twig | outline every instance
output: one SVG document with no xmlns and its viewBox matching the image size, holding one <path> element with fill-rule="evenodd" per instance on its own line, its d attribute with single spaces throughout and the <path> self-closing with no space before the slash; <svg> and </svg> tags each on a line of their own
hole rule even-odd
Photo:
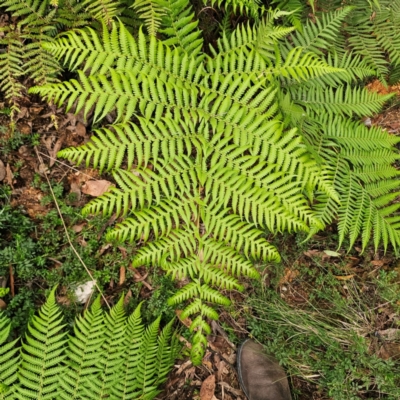
<svg viewBox="0 0 400 400">
<path fill-rule="evenodd" d="M 37 153 L 46 157 L 50 159 L 50 160 L 54 160 L 55 162 L 64 166 L 70 169 L 90 178 L 93 180 L 97 181 L 98 179 L 93 178 L 92 176 L 83 172 L 76 168 L 72 167 L 69 165 L 51 156 L 37 150 L 35 146 L 35 149 Z M 39 161 L 43 164 L 42 160 L 40 158 Z"/>
<path fill-rule="evenodd" d="M 15 295 L 14 279 L 13 268 L 11 264 L 9 267 L 9 271 L 10 283 L 11 297 L 14 297 Z"/>
<path fill-rule="evenodd" d="M 48 184 L 54 201 L 60 218 L 62 222 L 67 239 L 71 248 L 85 269 L 89 276 L 95 284 L 96 287 L 104 301 L 109 309 L 111 308 L 100 288 L 97 283 L 92 274 L 84 262 L 74 246 L 71 240 L 64 220 L 56 198 L 54 193 L 49 179 L 45 170 L 43 168 L 45 178 L 46 178 Z M 40 164 L 43 164 L 43 161 L 35 145 L 34 148 Z"/>
</svg>

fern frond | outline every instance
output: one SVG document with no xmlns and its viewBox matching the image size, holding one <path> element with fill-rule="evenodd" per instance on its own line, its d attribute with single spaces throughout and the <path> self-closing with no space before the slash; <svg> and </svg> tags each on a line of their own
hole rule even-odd
<svg viewBox="0 0 400 400">
<path fill-rule="evenodd" d="M 126 321 L 123 305 L 123 296 L 108 314 L 104 315 L 100 306 L 100 296 L 96 299 L 90 309 L 85 312 L 83 316 L 76 318 L 73 333 L 65 340 L 66 333 L 59 333 L 65 327 L 62 323 L 61 313 L 55 301 L 53 288 L 46 303 L 41 307 L 39 318 L 35 316 L 29 326 L 22 347 L 22 363 L 20 363 L 20 348 L 15 344 L 18 340 L 6 343 L 10 330 L 10 321 L 0 312 L 0 399 L 88 399 L 143 399 L 152 400 L 159 392 L 159 385 L 164 382 L 174 362 L 179 346 L 172 328 L 172 320 L 159 334 L 160 318 L 145 330 L 140 315 L 140 305 Z"/>
<path fill-rule="evenodd" d="M 16 389 L 17 373 L 20 362 L 20 347 L 16 345 L 19 340 L 19 338 L 7 343 L 11 328 L 11 322 L 0 310 L 0 398 L 1 400 L 9 398 L 12 396 Z"/>
<path fill-rule="evenodd" d="M 220 242 L 209 238 L 203 240 L 202 244 L 203 258 L 204 262 L 208 262 L 214 265 L 219 265 L 234 275 L 239 276 L 247 276 L 253 278 L 258 278 L 259 274 L 253 263 L 249 261 L 236 251 Z M 277 251 L 271 261 L 279 261 L 280 257 Z"/>
<path fill-rule="evenodd" d="M 4 37 L 0 39 L 0 45 L 6 46 L 4 53 L 0 53 L 0 88 L 5 94 L 5 98 L 12 103 L 14 108 L 19 109 L 16 105 L 18 98 L 21 97 L 24 87 L 19 81 L 19 79 L 23 74 L 24 53 L 21 34 L 18 27 L 14 29 L 11 27 L 0 27 L 0 32 L 4 32 Z"/>
<path fill-rule="evenodd" d="M 386 1 L 382 6 L 377 13 L 376 18 L 373 19 L 374 31 L 378 42 L 388 55 L 391 63 L 398 65 L 400 64 L 400 2 L 395 0 L 390 2 Z"/>
<path fill-rule="evenodd" d="M 203 43 L 202 33 L 198 28 L 198 21 L 194 20 L 194 14 L 191 6 L 189 0 L 165 0 L 165 7 L 164 5 L 165 14 L 163 18 L 161 32 L 168 37 L 168 38 L 163 41 L 167 46 L 176 46 L 192 57 L 196 57 L 202 49 Z"/>
<path fill-rule="evenodd" d="M 58 307 L 55 300 L 55 288 L 50 293 L 46 302 L 39 311 L 39 316 L 34 316 L 28 327 L 28 333 L 22 345 L 21 357 L 22 361 L 19 370 L 19 385 L 17 389 L 18 394 L 25 399 L 46 399 L 58 394 L 58 375 L 63 372 L 65 368 L 62 363 L 65 358 L 64 350 L 64 346 L 67 341 L 65 338 L 66 332 L 61 332 L 63 329 L 61 312 Z"/>
<path fill-rule="evenodd" d="M 100 21 L 109 26 L 111 25 L 114 19 L 118 15 L 118 11 L 119 2 L 116 0 L 84 0 L 82 4 L 85 9 L 92 17 L 92 18 Z"/>
<path fill-rule="evenodd" d="M 318 77 L 322 75 L 337 73 L 344 73 L 346 70 L 333 67 L 323 61 L 312 53 L 304 53 L 303 48 L 297 47 L 289 51 L 289 52 L 285 58 L 285 62 L 282 64 L 279 62 L 272 68 L 266 70 L 264 74 L 267 76 L 271 74 L 272 76 L 282 78 L 290 78 L 296 81 L 303 81 Z"/>
<path fill-rule="evenodd" d="M 50 40 L 49 36 L 44 33 L 40 33 L 34 36 L 34 41 L 24 46 L 24 74 L 30 76 L 30 78 L 34 80 L 35 84 L 48 84 L 58 82 L 57 76 L 61 71 L 59 64 L 49 52 L 44 49 L 43 44 L 47 44 Z M 32 33 L 26 35 L 22 35 L 23 39 L 28 39 L 32 38 Z"/>
<path fill-rule="evenodd" d="M 176 122 L 171 119 L 162 118 L 157 125 L 138 116 L 139 124 L 128 123 L 112 125 L 112 130 L 108 128 L 97 129 L 89 142 L 82 146 L 63 149 L 58 153 L 59 157 L 65 158 L 79 165 L 85 159 L 87 167 L 92 162 L 94 168 L 99 168 L 100 171 L 120 168 L 123 161 L 127 160 L 127 169 L 130 170 L 135 160 L 138 165 L 147 165 L 152 158 L 157 162 L 156 154 L 160 152 L 164 161 L 169 161 L 176 157 L 176 154 L 190 155 L 194 148 L 200 148 L 204 139 L 203 130 L 199 127 L 195 127 L 191 121 L 182 121 Z"/>
<path fill-rule="evenodd" d="M 256 19 L 258 19 L 260 14 L 261 5 L 259 0 L 211 0 L 211 6 L 218 5 L 219 8 L 223 5 L 226 10 L 231 10 L 235 13 L 245 14 L 249 17 Z"/>
<path fill-rule="evenodd" d="M 339 117 L 340 116 L 331 116 L 327 115 L 323 116 L 313 115 L 312 118 L 318 122 L 323 130 L 323 134 L 325 138 L 332 140 L 339 145 L 341 149 L 351 151 L 358 150 L 373 151 L 379 149 L 386 149 L 395 154 L 394 146 L 400 142 L 400 138 L 394 135 L 390 135 L 379 127 L 373 126 L 369 128 L 362 123 Z"/>
<path fill-rule="evenodd" d="M 59 395 L 61 399 L 79 399 L 85 396 L 83 388 L 88 385 L 88 381 L 93 379 L 93 375 L 100 373 L 102 361 L 105 357 L 103 345 L 105 340 L 105 331 L 104 316 L 100 304 L 100 296 L 93 303 L 90 310 L 86 310 L 83 316 L 77 317 L 74 327 L 74 335 L 69 337 L 68 348 L 66 351 L 66 358 L 64 361 L 66 368 L 62 375 L 59 383 L 61 390 Z"/>
<path fill-rule="evenodd" d="M 41 1 L 35 0 L 28 0 L 20 1 L 10 0 L 2 1 L 2 7 L 5 7 L 7 12 L 11 13 L 15 17 L 20 17 L 19 24 L 21 26 L 27 25 L 31 27 L 48 25 L 53 18 L 56 12 L 56 8 L 50 8 L 48 0 Z"/>
<path fill-rule="evenodd" d="M 228 38 L 225 34 L 217 41 L 216 48 L 210 45 L 210 50 L 216 62 L 223 62 L 230 64 L 235 57 L 245 60 L 252 50 L 261 55 L 266 62 L 275 59 L 274 45 L 281 39 L 286 36 L 295 29 L 291 27 L 288 28 L 274 25 L 274 21 L 287 13 L 277 10 L 268 12 L 267 16 L 254 27 L 249 24 L 243 24 L 238 26 Z M 245 61 L 240 61 L 239 64 Z"/>
<path fill-rule="evenodd" d="M 253 257 L 254 259 L 269 260 L 277 257 L 276 248 L 268 244 L 265 239 L 261 238 L 263 231 L 257 229 L 247 222 L 241 220 L 239 216 L 234 214 L 229 214 L 229 210 L 225 210 L 221 212 L 216 212 L 211 206 L 204 214 L 203 219 L 207 232 L 212 232 L 212 236 L 217 240 L 226 243 L 239 252 L 243 252 L 246 257 Z"/>
<path fill-rule="evenodd" d="M 374 184 L 374 191 L 369 192 L 368 187 L 363 188 L 357 181 L 350 172 L 347 180 L 346 191 L 344 192 L 343 208 L 339 210 L 339 245 L 341 245 L 347 234 L 350 240 L 349 249 L 353 246 L 355 241 L 362 232 L 362 245 L 364 250 L 368 242 L 373 231 L 375 250 L 382 241 L 385 251 L 389 243 L 396 247 L 400 244 L 398 227 L 400 229 L 400 214 L 395 212 L 400 208 L 399 204 L 381 207 L 379 204 L 379 197 L 376 202 L 371 198 L 382 193 L 385 194 L 390 190 L 394 189 L 399 189 L 400 185 L 398 181 L 394 181 L 390 187 L 382 190 L 382 183 L 379 184 L 379 188 Z M 395 193 L 390 195 L 393 200 L 399 193 Z M 385 198 L 384 204 L 387 204 L 387 198 Z M 393 217 L 387 218 L 388 215 Z"/>
<path fill-rule="evenodd" d="M 137 252 L 132 264 L 135 267 L 153 264 L 158 265 L 162 264 L 164 260 L 174 261 L 178 260 L 183 253 L 186 257 L 187 256 L 193 253 L 196 248 L 196 242 L 193 230 L 189 230 L 185 231 L 176 229 L 171 231 L 168 237 L 159 239 L 159 240 L 151 242 Z"/>
<path fill-rule="evenodd" d="M 112 308 L 110 312 L 105 315 L 104 322 L 107 327 L 105 331 L 103 342 L 98 342 L 99 348 L 98 352 L 100 355 L 98 359 L 99 363 L 97 364 L 101 372 L 94 378 L 92 373 L 92 378 L 85 381 L 85 385 L 81 385 L 86 399 L 99 399 L 108 398 L 111 394 L 115 385 L 119 378 L 120 369 L 123 364 L 124 359 L 123 355 L 125 351 L 123 344 L 125 339 L 126 329 L 126 316 L 123 305 L 124 298 L 122 295 L 116 305 Z"/>
<path fill-rule="evenodd" d="M 293 99 L 299 104 L 305 107 L 309 110 L 316 113 L 321 112 L 322 108 L 329 116 L 335 114 L 352 116 L 354 115 L 363 116 L 367 116 L 377 112 L 382 108 L 383 104 L 393 96 L 392 94 L 384 95 L 383 96 L 373 92 L 370 92 L 363 88 L 353 88 L 349 86 L 340 86 L 334 90 L 331 88 L 328 90 L 322 90 L 313 87 L 301 89 L 293 92 Z"/>
<path fill-rule="evenodd" d="M 160 317 L 155 321 L 144 331 L 142 340 L 140 346 L 140 353 L 144 355 L 140 361 L 135 367 L 136 377 L 135 382 L 135 386 L 140 394 L 144 395 L 148 395 L 152 398 L 156 396 L 158 392 L 155 384 L 157 377 L 157 372 L 160 365 L 156 365 L 159 360 L 159 355 L 157 343 L 158 339 L 158 334 L 160 321 Z"/>
<path fill-rule="evenodd" d="M 135 173 L 122 170 L 118 170 L 114 172 L 114 177 L 122 189 L 112 188 L 102 196 L 87 204 L 82 212 L 87 213 L 97 213 L 101 211 L 105 214 L 111 214 L 115 212 L 119 215 L 126 215 L 130 207 L 148 207 L 154 202 L 159 205 L 162 196 L 171 197 L 175 196 L 176 190 L 180 188 L 180 193 L 190 192 L 191 184 L 196 184 L 197 180 L 193 163 L 193 161 L 188 157 L 183 156 L 167 163 L 160 162 L 156 165 L 157 169 L 157 175 L 151 168 L 136 168 Z"/>
<path fill-rule="evenodd" d="M 303 1 L 299 0 L 273 0 L 271 4 L 274 4 L 277 9 L 281 10 L 285 10 L 288 14 L 284 19 L 286 20 L 299 31 L 302 32 L 303 24 L 302 17 L 306 9 Z"/>
<path fill-rule="evenodd" d="M 304 49 L 305 52 L 312 52 L 318 55 L 323 55 L 322 49 L 328 49 L 333 46 L 337 41 L 339 36 L 338 34 L 344 20 L 350 13 L 354 9 L 351 7 L 344 7 L 337 11 L 329 13 L 322 13 L 319 18 L 316 19 L 314 24 L 309 19 L 301 31 L 291 35 L 292 42 L 286 41 L 286 45 L 287 51 L 296 47 L 300 47 Z"/>
<path fill-rule="evenodd" d="M 163 0 L 135 0 L 132 6 L 136 11 L 140 17 L 140 18 L 144 20 L 149 36 L 156 36 L 158 30 L 159 30 L 163 16 L 166 14 L 165 8 L 165 4 Z"/>
<path fill-rule="evenodd" d="M 147 241 L 151 232 L 154 234 L 156 240 L 161 236 L 165 236 L 169 234 L 172 229 L 179 229 L 182 223 L 189 224 L 191 217 L 196 214 L 196 204 L 193 198 L 183 194 L 176 196 L 180 199 L 175 198 L 169 199 L 165 201 L 161 201 L 158 205 L 150 208 L 134 212 L 132 217 L 126 219 L 110 232 L 107 239 L 122 241 L 133 241 L 139 239 Z"/>
</svg>

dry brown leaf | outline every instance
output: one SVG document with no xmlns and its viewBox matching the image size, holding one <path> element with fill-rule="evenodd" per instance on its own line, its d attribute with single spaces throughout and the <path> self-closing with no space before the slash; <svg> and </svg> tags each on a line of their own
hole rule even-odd
<svg viewBox="0 0 400 400">
<path fill-rule="evenodd" d="M 350 274 L 352 275 L 342 276 L 335 276 L 336 279 L 344 281 L 352 279 L 355 275 L 356 274 Z"/>
<path fill-rule="evenodd" d="M 7 304 L 1 299 L 0 300 L 0 310 L 5 310 L 7 308 Z"/>
<path fill-rule="evenodd" d="M 79 183 L 72 181 L 70 185 L 70 193 L 75 193 L 77 201 L 79 201 L 81 198 L 81 192 Z"/>
<path fill-rule="evenodd" d="M 119 285 L 122 285 L 125 281 L 126 273 L 126 269 L 123 265 L 122 267 L 121 265 L 120 270 Z"/>
<path fill-rule="evenodd" d="M 298 270 L 293 270 L 289 268 L 285 268 L 284 275 L 279 282 L 279 286 L 280 286 L 284 284 L 292 282 L 300 273 Z"/>
<path fill-rule="evenodd" d="M 400 339 L 400 329 L 392 328 L 388 328 L 390 329 L 382 330 L 378 331 L 378 334 L 383 337 L 387 340 L 392 341 L 390 340 L 395 340 Z"/>
<path fill-rule="evenodd" d="M 130 300 L 133 296 L 131 289 L 130 288 L 125 296 L 124 301 L 124 305 L 126 306 L 128 305 Z"/>
<path fill-rule="evenodd" d="M 85 137 L 86 135 L 86 128 L 84 124 L 80 122 L 78 122 L 75 129 L 75 133 L 78 135 L 82 137 Z"/>
<path fill-rule="evenodd" d="M 64 137 L 60 137 L 56 142 L 51 150 L 50 152 L 49 150 L 50 159 L 49 166 L 52 167 L 56 161 L 58 152 L 61 148 L 64 140 Z"/>
<path fill-rule="evenodd" d="M 0 181 L 2 181 L 6 176 L 6 169 L 3 162 L 0 159 Z"/>
<path fill-rule="evenodd" d="M 180 316 L 181 316 L 182 310 L 175 310 L 175 312 L 179 319 L 185 326 L 189 328 L 191 326 L 192 322 L 193 321 L 189 318 L 186 318 L 182 320 Z"/>
<path fill-rule="evenodd" d="M 94 197 L 97 197 L 103 194 L 109 189 L 112 184 L 112 183 L 106 180 L 90 180 L 92 181 L 88 181 L 82 186 L 81 191 L 84 193 Z"/>
<path fill-rule="evenodd" d="M 83 227 L 87 224 L 85 223 L 80 223 L 82 224 L 77 224 L 73 226 L 72 225 L 72 230 L 76 233 L 80 233 L 83 229 Z"/>
<path fill-rule="evenodd" d="M 212 400 L 214 395 L 216 383 L 215 382 L 215 375 L 210 375 L 210 376 L 206 378 L 203 382 L 201 386 L 200 393 L 200 400 Z"/>
<path fill-rule="evenodd" d="M 305 252 L 302 253 L 305 255 L 311 258 L 316 256 L 320 256 L 322 252 L 318 250 L 309 250 Z"/>
<path fill-rule="evenodd" d="M 9 164 L 7 164 L 6 169 L 6 182 L 11 188 L 15 188 L 13 186 L 13 179 L 14 177 Z"/>
<path fill-rule="evenodd" d="M 224 382 L 219 382 L 218 384 L 222 386 L 228 391 L 237 396 L 237 398 L 241 398 L 242 395 L 243 397 L 243 392 L 240 390 L 234 388 L 229 385 L 228 383 Z"/>
</svg>

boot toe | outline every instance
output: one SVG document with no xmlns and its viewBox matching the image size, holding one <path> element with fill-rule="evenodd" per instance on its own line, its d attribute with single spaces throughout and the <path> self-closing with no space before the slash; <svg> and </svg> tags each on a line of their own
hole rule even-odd
<svg viewBox="0 0 400 400">
<path fill-rule="evenodd" d="M 242 344 L 237 354 L 237 364 L 239 381 L 242 388 L 249 400 L 291 400 L 291 396 L 288 382 L 286 374 L 284 370 L 275 358 L 269 355 L 264 352 L 263 346 L 249 339 Z"/>
</svg>

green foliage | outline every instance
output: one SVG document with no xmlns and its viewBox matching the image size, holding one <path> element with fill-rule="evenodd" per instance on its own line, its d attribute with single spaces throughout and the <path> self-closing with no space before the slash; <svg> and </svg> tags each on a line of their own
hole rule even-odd
<svg viewBox="0 0 400 400">
<path fill-rule="evenodd" d="M 49 209 L 44 216 L 37 216 L 36 221 L 32 221 L 20 208 L 13 209 L 6 201 L 0 205 L 0 276 L 9 277 L 11 266 L 16 283 L 16 292 L 13 298 L 9 293 L 4 296 L 8 305 L 5 314 L 12 319 L 13 329 L 21 333 L 25 331 L 27 322 L 33 314 L 35 309 L 35 303 L 42 301 L 43 287 L 59 285 L 65 288 L 66 294 L 74 303 L 74 292 L 78 285 L 88 280 L 86 271 L 82 267 L 76 256 L 66 241 L 61 219 L 55 209 Z M 72 206 L 69 202 L 62 185 L 54 185 L 53 189 L 55 193 L 65 221 L 69 228 L 69 234 L 75 247 L 101 287 L 108 283 L 112 279 L 118 281 L 120 267 L 124 260 L 119 248 L 110 248 L 100 259 L 98 254 L 105 244 L 104 240 L 99 240 L 98 236 L 103 226 L 107 224 L 107 220 L 101 217 L 91 218 L 83 218 L 80 213 L 81 208 Z M 53 205 L 53 200 L 46 185 L 41 185 L 43 205 L 48 204 Z M 73 316 L 73 306 L 65 313 L 69 323 Z M 73 230 L 72 226 L 81 226 L 82 230 L 78 233 Z M 77 304 L 75 312 L 80 310 L 81 306 Z M 128 249 L 128 256 L 132 250 Z"/>
<path fill-rule="evenodd" d="M 398 278 L 394 272 L 388 273 L 382 271 L 378 277 L 359 284 L 354 278 L 344 282 L 337 279 L 335 275 L 342 274 L 343 269 L 335 268 L 330 261 L 327 269 L 308 265 L 300 269 L 300 273 L 290 286 L 290 292 L 295 294 L 297 302 L 289 304 L 273 290 L 269 289 L 265 291 L 259 288 L 247 301 L 248 321 L 251 333 L 254 337 L 266 346 L 267 351 L 272 352 L 287 369 L 289 376 L 295 376 L 317 385 L 323 397 L 343 400 L 380 397 L 394 400 L 400 397 L 399 381 L 400 363 L 395 357 L 383 360 L 380 352 L 392 345 L 397 346 L 398 339 L 390 339 L 384 334 L 391 331 L 398 332 L 398 325 L 393 320 L 382 318 L 387 313 L 398 313 L 399 289 Z M 302 290 L 297 292 L 299 285 Z"/>
<path fill-rule="evenodd" d="M 160 317 L 146 328 L 142 323 L 140 313 L 140 305 L 128 319 L 123 308 L 123 296 L 109 313 L 104 314 L 100 306 L 100 298 L 96 299 L 90 309 L 76 319 L 72 333 L 66 330 L 59 308 L 55 300 L 55 289 L 53 289 L 39 312 L 30 322 L 21 347 L 17 346 L 18 339 L 12 342 L 6 342 L 10 332 L 10 322 L 1 311 L 0 316 L 0 399 L 37 399 L 59 398 L 64 399 L 100 399 L 104 398 L 125 399 L 153 399 L 159 392 L 159 386 L 164 382 L 177 354 L 178 346 L 170 323 L 159 333 Z"/>
<path fill-rule="evenodd" d="M 53 42 L 55 35 L 66 29 L 70 29 L 90 25 L 97 26 L 99 21 L 109 25 L 116 16 L 123 16 L 126 7 L 123 2 L 112 0 L 62 0 L 55 2 L 51 0 L 0 0 L 0 8 L 16 19 L 16 23 L 10 23 L 0 28 L 0 50 L 0 90 L 4 92 L 5 97 L 12 106 L 12 112 L 18 111 L 18 100 L 24 92 L 25 88 L 20 81 L 28 76 L 36 84 L 43 84 L 58 82 L 61 68 L 58 62 L 52 54 L 46 50 L 46 45 Z"/>
<path fill-rule="evenodd" d="M 382 0 L 377 1 L 365 0 L 349 0 L 344 2 L 327 0 L 315 2 L 315 8 L 310 1 L 308 7 L 305 2 L 294 0 L 286 1 L 276 1 L 278 7 L 285 10 L 295 12 L 286 17 L 287 21 L 295 25 L 299 30 L 293 37 L 293 46 L 306 45 L 310 48 L 320 52 L 322 48 L 344 54 L 350 49 L 354 55 L 360 56 L 368 67 L 372 69 L 382 82 L 387 82 L 389 70 L 399 65 L 400 57 L 400 0 Z M 307 15 L 313 17 L 307 20 Z M 341 18 L 345 13 L 345 19 Z M 324 25 L 326 29 L 321 29 Z"/>
<path fill-rule="evenodd" d="M 335 220 L 339 220 L 340 243 L 349 236 L 351 245 L 361 236 L 364 249 L 372 236 L 376 247 L 381 243 L 398 248 L 400 244 L 398 204 L 392 205 L 399 186 L 392 163 L 399 157 L 394 147 L 398 139 L 378 129 L 369 129 L 350 117 L 376 113 L 390 97 L 375 95 L 358 85 L 358 79 L 376 73 L 359 57 L 328 50 L 335 47 L 337 33 L 352 9 L 346 8 L 327 15 L 319 23 L 305 25 L 302 32 L 293 33 L 293 28 L 274 25 L 289 12 L 274 11 L 254 26 L 244 23 L 228 36 L 224 34 L 210 49 L 211 56 L 201 52 L 201 34 L 195 22 L 191 25 L 192 13 L 190 4 L 179 0 L 164 5 L 165 13 L 157 30 L 161 39 L 140 30 L 134 35 L 120 22 L 104 28 L 101 36 L 93 30 L 80 30 L 66 33 L 45 48 L 55 56 L 62 59 L 73 69 L 79 68 L 77 78 L 66 82 L 35 87 L 30 90 L 67 109 L 82 110 L 96 122 L 106 117 L 116 117 L 113 125 L 97 129 L 91 141 L 81 147 L 62 150 L 59 155 L 77 163 L 85 162 L 112 173 L 118 186 L 86 205 L 84 213 L 114 214 L 123 220 L 106 235 L 110 241 L 129 241 L 143 244 L 135 253 L 132 266 L 159 266 L 175 279 L 189 279 L 188 283 L 169 299 L 169 305 L 186 302 L 185 316 L 196 315 L 191 326 L 193 333 L 192 358 L 195 363 L 201 363 L 210 327 L 206 320 L 218 317 L 209 304 L 227 305 L 231 302 L 220 290 L 241 289 L 240 276 L 258 278 L 257 262 L 277 262 L 280 257 L 275 248 L 267 241 L 265 232 L 309 231 L 310 235 Z M 375 171 L 368 179 L 363 171 Z M 191 28 L 177 30 L 179 24 Z"/>
</svg>

